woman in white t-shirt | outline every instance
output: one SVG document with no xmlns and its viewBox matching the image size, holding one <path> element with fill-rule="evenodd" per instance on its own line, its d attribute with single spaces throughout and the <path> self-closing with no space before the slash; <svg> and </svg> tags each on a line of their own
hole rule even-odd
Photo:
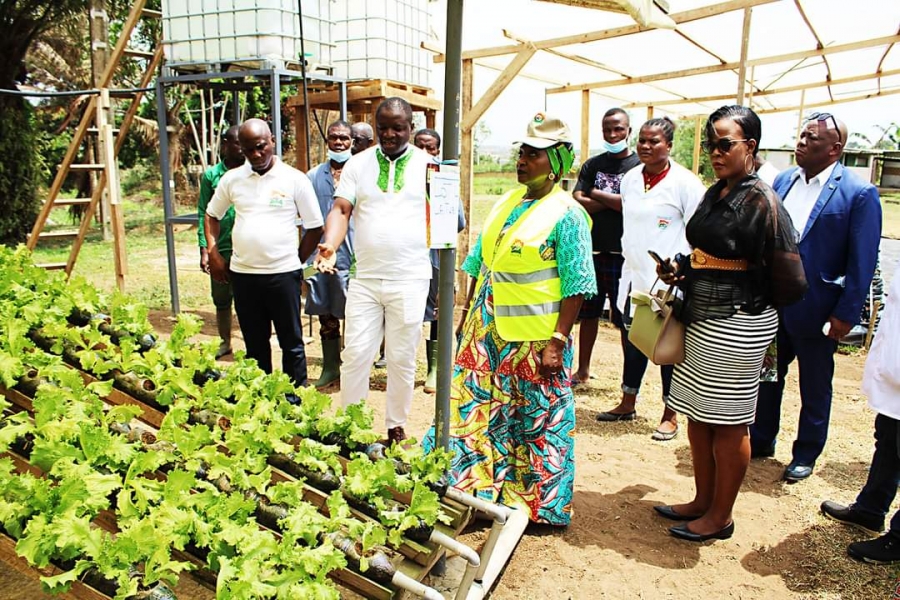
<svg viewBox="0 0 900 600">
<path fill-rule="evenodd" d="M 623 226 L 622 248 L 624 260 L 617 304 L 628 327 L 632 316 L 628 297 L 631 291 L 651 291 L 663 285 L 657 280 L 655 260 L 648 253 L 651 249 L 663 258 L 672 257 L 677 253 L 690 253 L 690 248 L 685 237 L 685 225 L 703 198 L 705 187 L 696 175 L 670 159 L 675 126 L 671 120 L 665 117 L 648 120 L 640 129 L 636 150 L 642 164 L 627 172 L 621 183 Z M 622 384 L 622 400 L 615 408 L 597 415 L 597 421 L 606 422 L 636 419 L 635 405 L 648 360 L 631 342 L 625 342 Z M 666 406 L 659 426 L 653 435 L 653 439 L 663 441 L 673 439 L 678 431 L 677 414 Z M 673 367 L 669 365 L 660 367 L 664 402 L 667 400 Z"/>
</svg>

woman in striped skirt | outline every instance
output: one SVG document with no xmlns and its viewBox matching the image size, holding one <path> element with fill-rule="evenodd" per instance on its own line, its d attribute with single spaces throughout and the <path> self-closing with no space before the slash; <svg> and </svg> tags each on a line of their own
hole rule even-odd
<svg viewBox="0 0 900 600">
<path fill-rule="evenodd" d="M 689 258 L 683 260 L 667 274 L 662 266 L 659 275 L 668 283 L 678 283 L 685 293 L 681 316 L 686 326 L 684 362 L 675 367 L 668 406 L 689 418 L 688 429 L 696 487 L 695 497 L 688 503 L 654 507 L 661 516 L 686 522 L 669 529 L 674 536 L 692 541 L 729 538 L 734 532 L 732 509 L 750 460 L 749 425 L 754 421 L 760 374 L 767 348 L 777 332 L 778 315 L 772 305 L 770 268 L 773 249 L 786 245 L 796 247 L 793 227 L 774 190 L 755 175 L 754 161 L 762 131 L 759 118 L 749 107 L 725 106 L 711 114 L 706 124 L 706 147 L 718 180 L 708 191 L 686 228 L 686 236 L 693 250 Z"/>
</svg>

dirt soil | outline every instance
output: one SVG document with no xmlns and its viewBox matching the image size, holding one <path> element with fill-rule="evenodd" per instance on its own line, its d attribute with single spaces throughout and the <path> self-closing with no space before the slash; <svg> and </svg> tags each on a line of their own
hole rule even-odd
<svg viewBox="0 0 900 600">
<path fill-rule="evenodd" d="M 789 377 L 783 409 L 784 420 L 775 459 L 753 460 L 735 508 L 736 533 L 732 539 L 697 545 L 670 537 L 666 528 L 673 524 L 655 515 L 652 506 L 688 501 L 694 490 L 685 423 L 677 438 L 667 443 L 649 439 L 662 412 L 658 372 L 648 368 L 636 421 L 601 425 L 593 419 L 597 411 L 611 408 L 618 402 L 621 355 L 615 330 L 601 326 L 592 364 L 594 378 L 577 389 L 576 479 L 573 523 L 564 530 L 530 525 L 491 595 L 495 600 L 637 598 L 696 598 L 885 599 L 894 598 L 898 569 L 859 564 L 846 557 L 846 544 L 866 536 L 822 517 L 817 507 L 826 498 L 845 503 L 852 502 L 865 480 L 873 446 L 873 416 L 859 392 L 864 355 L 838 355 L 830 439 L 811 479 L 791 486 L 780 481 L 796 429 L 799 399 L 795 370 Z M 423 394 L 424 348 L 422 344 L 414 408 L 407 432 L 420 438 L 433 418 L 434 396 Z M 38 585 L 0 564 L 0 600 L 45 598 Z M 374 369 L 370 401 L 382 423 L 385 398 L 385 371 Z M 478 522 L 463 534 L 462 541 L 478 548 L 486 540 L 486 524 Z M 447 577 L 431 581 L 437 587 L 450 590 L 460 575 L 458 557 L 451 560 Z M 311 379 L 319 376 L 321 347 L 316 338 L 308 346 Z M 165 313 L 154 313 L 154 325 L 165 334 L 173 323 Z M 211 593 L 196 588 L 179 590 L 181 599 L 211 597 Z M 200 313 L 206 323 L 204 335 L 214 335 L 213 313 Z"/>
</svg>

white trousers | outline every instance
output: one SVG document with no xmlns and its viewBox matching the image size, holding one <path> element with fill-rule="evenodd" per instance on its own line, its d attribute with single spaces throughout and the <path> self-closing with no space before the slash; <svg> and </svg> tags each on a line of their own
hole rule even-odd
<svg viewBox="0 0 900 600">
<path fill-rule="evenodd" d="M 342 353 L 341 382 L 341 397 L 343 406 L 364 401 L 368 394 L 372 363 L 384 336 L 387 376 L 386 428 L 390 429 L 405 426 L 412 404 L 416 363 L 416 352 L 421 336 L 423 318 L 429 287 L 429 280 L 352 279 L 349 284 L 345 315 L 345 347 Z"/>
</svg>

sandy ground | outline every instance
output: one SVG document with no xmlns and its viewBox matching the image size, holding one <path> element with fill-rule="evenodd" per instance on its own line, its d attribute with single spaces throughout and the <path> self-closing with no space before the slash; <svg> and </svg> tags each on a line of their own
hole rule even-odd
<svg viewBox="0 0 900 600">
<path fill-rule="evenodd" d="M 783 410 L 784 420 L 775 459 L 753 461 L 735 508 L 736 533 L 732 539 L 698 545 L 673 539 L 666 531 L 672 523 L 656 516 L 651 506 L 689 501 L 694 490 L 686 430 L 671 442 L 654 442 L 649 438 L 662 411 L 658 371 L 648 369 L 636 422 L 601 425 L 594 420 L 596 411 L 613 407 L 618 400 L 621 359 L 615 330 L 602 326 L 591 365 L 596 378 L 577 390 L 576 481 L 573 524 L 563 530 L 530 526 L 491 595 L 495 600 L 629 598 L 744 598 L 891 599 L 898 581 L 896 568 L 864 566 L 846 558 L 845 545 L 864 536 L 819 515 L 818 506 L 825 498 L 850 503 L 863 484 L 871 456 L 873 416 L 858 392 L 864 356 L 838 356 L 830 440 L 811 479 L 791 486 L 779 480 L 789 458 L 799 404 L 795 372 L 789 379 Z M 0 600 L 44 598 L 37 585 L 0 564 Z M 420 437 L 431 422 L 435 397 L 421 392 L 425 364 L 421 364 L 409 434 Z M 378 424 L 383 417 L 385 372 L 373 369 L 371 403 L 378 414 Z M 311 378 L 318 376 L 322 348 L 316 340 L 308 346 Z M 486 529 L 479 524 L 466 531 L 461 540 L 477 548 L 484 541 Z M 458 559 L 451 559 L 447 577 L 433 584 L 448 589 L 459 576 Z M 179 598 L 211 597 L 208 593 L 185 589 Z M 206 335 L 214 335 L 213 315 L 204 313 Z M 164 333 L 171 321 L 157 313 L 155 323 Z"/>
</svg>

